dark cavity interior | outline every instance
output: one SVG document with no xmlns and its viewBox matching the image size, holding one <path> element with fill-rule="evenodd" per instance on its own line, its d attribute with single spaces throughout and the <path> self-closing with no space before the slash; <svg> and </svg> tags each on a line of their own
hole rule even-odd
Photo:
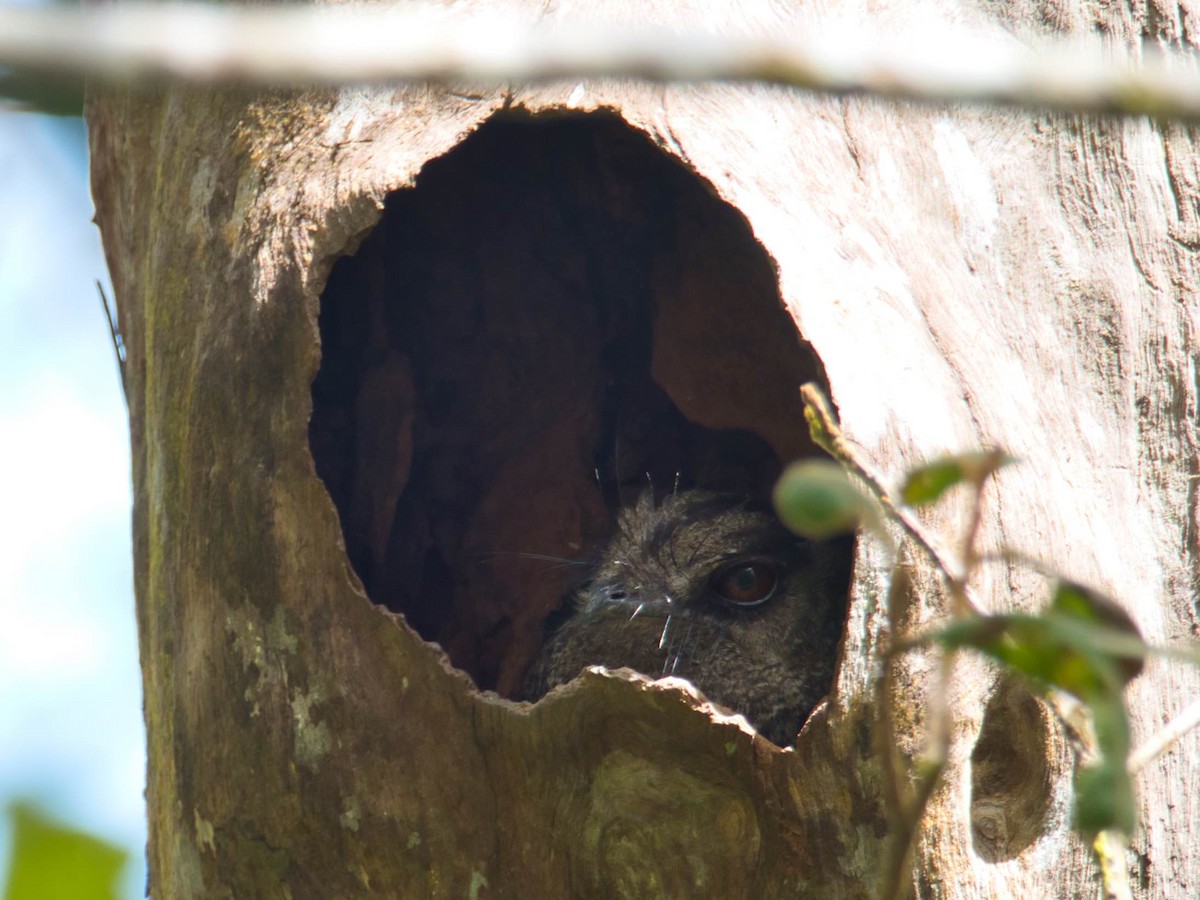
<svg viewBox="0 0 1200 900">
<path fill-rule="evenodd" d="M 414 187 L 390 195 L 380 221 L 353 254 L 335 262 L 322 298 L 319 322 L 323 359 L 312 389 L 311 447 L 316 464 L 340 515 L 349 557 L 371 600 L 401 614 L 424 638 L 435 641 L 482 687 L 512 696 L 541 641 L 543 620 L 559 606 L 566 583 L 609 530 L 615 509 L 648 488 L 660 493 L 697 486 L 766 497 L 784 462 L 812 453 L 797 393 L 801 382 L 823 379 L 818 362 L 783 309 L 772 265 L 739 212 L 717 198 L 707 184 L 612 114 L 536 116 L 510 111 L 491 120 L 449 153 L 425 165 Z"/>
</svg>

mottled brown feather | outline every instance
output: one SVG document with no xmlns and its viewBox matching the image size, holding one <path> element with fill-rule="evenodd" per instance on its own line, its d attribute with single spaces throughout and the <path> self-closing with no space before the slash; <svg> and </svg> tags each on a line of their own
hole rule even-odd
<svg viewBox="0 0 1200 900">
<path fill-rule="evenodd" d="M 846 601 L 851 540 L 811 543 L 786 532 L 771 512 L 740 497 L 693 490 L 655 502 L 649 492 L 620 512 L 613 535 L 583 584 L 567 598 L 569 616 L 547 637 L 525 680 L 524 697 L 533 700 L 576 676 L 585 666 L 626 667 L 652 677 L 672 675 L 689 679 L 709 699 L 744 716 L 766 737 L 778 745 L 790 744 L 813 707 L 830 689 Z M 742 608 L 723 600 L 714 588 L 714 578 L 748 562 L 769 567 L 778 577 L 774 593 L 757 607 Z"/>
</svg>

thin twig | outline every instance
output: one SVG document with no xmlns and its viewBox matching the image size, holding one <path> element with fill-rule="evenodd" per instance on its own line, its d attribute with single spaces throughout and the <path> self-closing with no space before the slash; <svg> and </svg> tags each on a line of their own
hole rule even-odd
<svg viewBox="0 0 1200 900">
<path fill-rule="evenodd" d="M 980 561 L 992 563 L 1003 563 L 1007 565 L 1018 565 L 1049 579 L 1066 580 L 1072 580 L 1050 564 L 1030 553 L 1007 545 L 1003 545 L 996 550 L 980 554 Z"/>
<path fill-rule="evenodd" d="M 906 795 L 907 781 L 904 763 L 900 756 L 898 734 L 892 708 L 894 694 L 894 667 L 899 654 L 888 652 L 883 655 L 876 693 L 877 733 L 877 751 L 884 760 L 884 796 L 892 821 L 900 821 L 910 806 Z M 910 584 L 902 555 L 896 559 L 888 595 L 888 621 L 893 633 L 906 618 Z M 895 645 L 889 640 L 890 647 Z"/>
<path fill-rule="evenodd" d="M 968 520 L 960 542 L 959 558 L 961 569 L 961 584 L 951 584 L 953 598 L 959 605 L 953 610 L 956 616 L 970 611 L 978 612 L 968 596 L 971 578 L 978 566 L 981 558 L 977 545 L 978 536 L 982 521 L 983 493 L 987 483 L 1004 463 L 1006 456 L 1002 451 L 994 448 L 981 457 L 971 468 L 975 473 L 967 479 L 973 490 L 971 495 Z"/>
<path fill-rule="evenodd" d="M 943 649 L 929 714 L 928 747 L 923 771 L 910 803 L 904 803 L 893 750 L 895 725 L 890 709 L 894 655 L 929 642 L 926 636 L 900 641 L 893 635 L 885 659 L 878 700 L 880 721 L 885 731 L 884 759 L 887 801 L 895 824 L 889 855 L 884 864 L 882 895 L 890 900 L 903 900 L 911 894 L 911 879 L 906 876 L 922 817 L 944 771 L 951 744 L 952 715 L 947 700 L 954 658 L 952 650 Z M 968 596 L 970 578 L 980 563 L 999 560 L 1012 564 L 1022 564 L 1053 577 L 1063 577 L 1041 561 L 1006 547 L 997 553 L 980 554 L 975 544 L 982 519 L 982 494 L 987 482 L 1003 458 L 995 452 L 992 465 L 970 481 L 974 489 L 967 523 L 959 543 L 960 565 L 951 567 L 915 518 L 893 501 L 879 477 L 846 440 L 823 393 L 812 383 L 802 387 L 806 415 L 815 441 L 865 483 L 883 507 L 927 555 L 944 576 L 951 598 L 951 619 L 978 614 L 978 606 Z M 1101 872 L 1106 900 L 1133 900 L 1125 861 L 1128 837 L 1112 829 L 1099 832 L 1092 845 Z M 1140 748 L 1129 755 L 1126 765 L 1131 776 L 1139 772 L 1185 734 L 1200 725 L 1200 699 L 1195 700 Z M 1068 716 L 1060 712 L 1081 760 L 1095 756 L 1095 742 L 1084 729 L 1072 727 Z M 1146 648 L 1152 651 L 1194 660 L 1194 655 L 1168 648 Z"/>
<path fill-rule="evenodd" d="M 123 396 L 128 400 L 128 395 L 126 377 L 126 354 L 123 339 L 113 312 L 101 282 L 97 280 L 96 285 L 103 307 L 110 332 L 111 339 L 118 367 Z"/>
<path fill-rule="evenodd" d="M 971 102 L 1083 112 L 1200 119 L 1200 72 L 1183 56 L 1153 56 L 1143 47 L 1136 52 L 1145 60 L 1139 67 L 1114 59 L 1112 46 L 1049 43 L 1032 50 L 1009 36 L 987 36 L 947 29 L 888 35 L 887 42 L 866 34 L 861 22 L 841 21 L 788 36 L 676 31 L 582 21 L 532 24 L 498 16 L 428 7 L 240 7 L 191 3 L 121 3 L 79 7 L 0 5 L 0 67 L 71 74 L 112 81 L 165 77 L 199 83 L 231 83 L 282 86 L 444 81 L 492 84 L 600 77 L 633 77 L 661 81 L 752 81 L 838 94 L 864 93 L 923 102 Z"/>
<path fill-rule="evenodd" d="M 910 862 L 920 831 L 920 822 L 945 769 L 947 756 L 943 755 L 940 759 L 927 760 L 925 770 L 917 784 L 910 809 L 901 821 L 899 830 L 893 833 L 894 849 L 888 861 L 884 883 L 888 887 L 883 896 L 889 900 L 905 900 L 912 895 L 911 876 L 906 877 L 906 873 L 910 872 Z"/>
<path fill-rule="evenodd" d="M 925 751 L 920 763 L 921 772 L 910 798 L 906 803 L 894 751 L 894 719 L 890 709 L 894 660 L 900 650 L 913 646 L 910 640 L 900 641 L 894 632 L 884 659 L 879 714 L 888 746 L 884 751 L 887 799 L 894 826 L 881 884 L 881 895 L 889 900 L 905 900 L 911 893 L 910 861 L 920 832 L 921 822 L 948 763 L 953 736 L 953 714 L 948 700 L 956 654 L 952 648 L 941 648 L 937 678 L 931 688 Z M 970 581 L 982 558 L 976 545 L 982 520 L 982 497 L 988 481 L 1003 462 L 1003 453 L 992 451 L 968 483 L 972 490 L 968 518 L 959 541 L 959 561 L 949 559 L 907 507 L 896 502 L 875 470 L 846 439 L 822 390 L 811 382 L 801 388 L 806 418 L 815 442 L 865 483 L 886 512 L 928 556 L 945 580 L 950 598 L 950 620 L 983 615 L 970 593 Z M 898 623 L 895 588 L 902 574 L 898 555 L 889 598 L 889 619 L 894 630 Z"/>
<path fill-rule="evenodd" d="M 1130 754 L 1127 763 L 1127 769 L 1131 775 L 1135 775 L 1169 749 L 1177 740 L 1200 724 L 1200 698 L 1196 698 L 1165 726 Z"/>
<path fill-rule="evenodd" d="M 1100 866 L 1105 900 L 1134 900 L 1125 861 L 1128 838 L 1115 830 L 1105 830 L 1098 834 L 1093 843 L 1093 850 Z"/>
<path fill-rule="evenodd" d="M 893 633 L 889 650 L 885 653 L 878 712 L 885 731 L 885 775 L 888 806 L 892 808 L 893 831 L 881 883 L 881 896 L 890 900 L 904 900 L 911 895 L 910 861 L 920 832 L 920 823 L 944 772 L 952 741 L 952 717 L 948 697 L 954 662 L 954 652 L 943 648 L 939 658 L 938 678 L 932 688 L 926 746 L 915 790 L 906 801 L 894 748 L 896 741 L 894 720 L 890 708 L 897 636 Z M 971 514 L 961 542 L 962 562 L 956 565 L 940 551 L 921 525 L 905 508 L 896 503 L 871 465 L 848 443 L 824 394 L 815 384 L 809 383 L 800 388 L 811 433 L 817 444 L 862 480 L 892 519 L 899 523 L 912 540 L 929 556 L 946 581 L 951 599 L 951 617 L 980 614 L 969 596 L 969 581 L 977 557 L 975 543 L 980 521 L 981 496 L 987 476 L 975 480 Z M 894 630 L 902 619 L 900 603 L 907 599 L 907 578 L 900 567 L 902 558 L 898 553 L 889 592 L 889 620 Z M 896 592 L 902 577 L 904 592 Z"/>
<path fill-rule="evenodd" d="M 893 819 L 894 826 L 890 839 L 890 847 L 884 867 L 881 896 L 887 900 L 906 900 L 911 894 L 911 878 L 905 875 L 910 872 L 910 862 L 920 831 L 920 823 L 943 774 L 949 756 L 950 742 L 950 728 L 940 729 L 939 744 L 921 762 L 923 771 L 908 802 L 903 804 L 899 815 Z M 943 652 L 942 661 L 952 660 L 952 653 Z M 885 663 L 889 667 L 895 663 L 890 657 Z"/>
<path fill-rule="evenodd" d="M 828 439 L 821 446 L 836 460 L 849 468 L 864 482 L 887 513 L 928 557 L 949 584 L 963 581 L 962 567 L 949 558 L 919 520 L 904 506 L 896 502 L 883 483 L 882 476 L 845 438 L 824 395 L 815 384 L 809 383 L 801 387 L 801 394 L 806 406 L 818 420 Z M 969 610 L 977 614 L 983 613 L 968 588 L 964 585 L 963 600 Z"/>
</svg>

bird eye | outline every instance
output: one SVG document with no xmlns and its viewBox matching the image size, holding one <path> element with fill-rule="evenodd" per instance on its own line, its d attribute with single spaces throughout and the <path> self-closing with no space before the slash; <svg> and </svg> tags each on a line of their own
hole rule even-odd
<svg viewBox="0 0 1200 900">
<path fill-rule="evenodd" d="M 764 602 L 772 596 L 778 584 L 777 572 L 767 564 L 755 562 L 740 564 L 719 573 L 711 580 L 712 587 L 722 599 L 735 606 L 748 607 L 756 606 Z"/>
</svg>

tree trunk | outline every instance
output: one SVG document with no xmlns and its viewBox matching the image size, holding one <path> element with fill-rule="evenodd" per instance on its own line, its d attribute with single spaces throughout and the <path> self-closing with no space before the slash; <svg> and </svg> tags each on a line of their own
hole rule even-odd
<svg viewBox="0 0 1200 900">
<path fill-rule="evenodd" d="M 1022 459 L 987 496 L 982 543 L 1021 547 L 1119 599 L 1154 643 L 1194 635 L 1199 574 L 1196 362 L 1200 167 L 1192 130 L 1152 123 L 833 99 L 751 87 L 678 87 L 594 81 L 473 94 L 438 86 L 258 96 L 186 88 L 93 94 L 89 102 L 93 187 L 125 339 L 134 467 L 136 584 L 149 746 L 150 889 L 154 896 L 655 897 L 864 897 L 874 893 L 889 833 L 872 733 L 888 556 L 869 536 L 860 537 L 835 689 L 789 750 L 780 750 L 678 683 L 591 673 L 534 706 L 511 701 L 564 581 L 518 553 L 572 557 L 597 536 L 633 474 L 668 479 L 679 447 L 695 467 L 735 465 L 757 489 L 790 457 L 810 453 L 795 388 L 812 377 L 828 384 L 847 435 L 891 474 L 935 454 L 996 443 Z M 1101 891 L 1087 848 L 1070 830 L 1072 760 L 1057 722 L 1016 684 L 966 657 L 953 680 L 954 740 L 950 767 L 926 817 L 912 873 L 919 897 L 1089 897 Z M 1190 736 L 1143 772 L 1131 870 L 1145 897 L 1194 898 L 1200 878 L 1200 742 Z M 1051 24 L 1017 5 L 954 13 L 992 31 L 1101 28 L 1112 41 L 1179 40 L 1187 13 L 1093 6 L 1059 10 Z M 1137 744 L 1198 693 L 1195 672 L 1155 660 L 1128 692 Z M 1023 570 L 993 566 L 977 588 L 988 610 L 1038 609 L 1046 584 Z M 930 659 L 911 658 L 896 692 L 905 750 L 918 751 Z M 803 25 L 801 11 L 733 2 L 711 13 L 715 30 Z M 914 558 L 918 626 L 942 615 L 935 575 Z M 605 419 L 611 413 L 673 426 L 638 443 L 636 426 Z M 683 6 L 643 11 L 668 26 L 687 22 Z M 929 523 L 952 535 L 953 506 Z M 533 21 L 543 8 L 521 3 L 511 15 Z"/>
</svg>

